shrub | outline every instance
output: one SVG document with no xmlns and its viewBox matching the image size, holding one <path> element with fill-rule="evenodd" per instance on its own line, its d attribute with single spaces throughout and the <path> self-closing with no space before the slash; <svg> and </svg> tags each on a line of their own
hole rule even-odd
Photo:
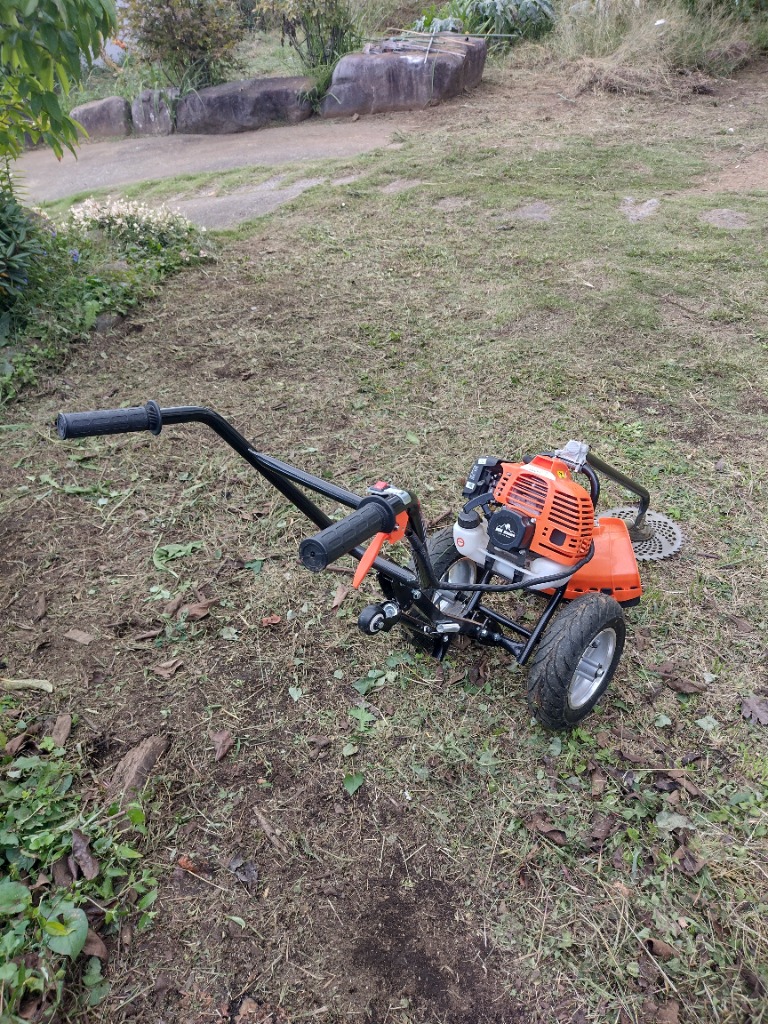
<svg viewBox="0 0 768 1024">
<path fill-rule="evenodd" d="M 33 265 L 43 254 L 44 250 L 39 228 L 34 219 L 19 203 L 13 191 L 10 174 L 7 168 L 0 170 L 0 314 L 7 312 L 15 303 L 26 285 L 33 271 Z"/>
<path fill-rule="evenodd" d="M 136 41 L 137 47 L 145 58 L 160 65 L 171 83 L 185 92 L 221 83 L 241 69 L 234 51 L 247 29 L 241 6 L 234 0 L 144 0 L 127 0 L 123 16 L 125 26 Z"/>
<path fill-rule="evenodd" d="M 154 210 L 136 202 L 88 200 L 73 210 L 69 219 L 58 227 L 42 215 L 34 214 L 43 248 L 30 267 L 29 279 L 12 307 L 0 317 L 0 405 L 14 397 L 24 384 L 35 380 L 38 365 L 58 358 L 71 343 L 86 338 L 101 311 L 124 313 L 152 294 L 159 281 L 179 269 L 212 261 L 211 246 L 201 231 L 184 218 L 167 210 Z"/>
<path fill-rule="evenodd" d="M 416 31 L 458 31 L 476 35 L 490 36 L 513 41 L 517 39 L 534 39 L 546 32 L 552 27 L 555 15 L 550 0 L 450 0 L 449 4 L 439 10 L 433 4 L 415 25 Z"/>
<path fill-rule="evenodd" d="M 318 91 L 323 92 L 329 81 L 334 66 L 343 55 L 358 49 L 361 44 L 361 38 L 346 0 L 262 0 L 261 10 L 272 12 L 279 17 L 283 36 L 295 50 L 307 74 L 314 76 L 318 81 Z"/>
</svg>

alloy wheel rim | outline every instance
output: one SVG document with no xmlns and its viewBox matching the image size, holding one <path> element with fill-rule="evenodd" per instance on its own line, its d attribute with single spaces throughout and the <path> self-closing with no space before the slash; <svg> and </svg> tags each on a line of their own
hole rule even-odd
<svg viewBox="0 0 768 1024">
<path fill-rule="evenodd" d="M 605 628 L 592 639 L 582 655 L 572 676 L 568 692 L 568 703 L 571 708 L 576 709 L 582 708 L 592 700 L 603 684 L 612 662 L 617 644 L 616 634 L 614 628 Z"/>
</svg>

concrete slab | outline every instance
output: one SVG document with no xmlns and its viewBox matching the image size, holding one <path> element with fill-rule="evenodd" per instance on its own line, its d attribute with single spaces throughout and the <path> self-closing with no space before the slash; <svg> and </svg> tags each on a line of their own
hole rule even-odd
<svg viewBox="0 0 768 1024">
<path fill-rule="evenodd" d="M 122 141 L 85 144 L 79 148 L 77 160 L 67 151 L 60 163 L 49 149 L 27 151 L 12 167 L 28 201 L 34 203 L 57 200 L 79 193 L 187 174 L 228 170 L 240 167 L 262 165 L 272 166 L 299 161 L 351 157 L 389 145 L 393 131 L 403 132 L 404 124 L 378 118 L 340 121 L 309 120 L 300 124 L 231 135 L 173 135 L 165 137 L 130 138 Z"/>
</svg>

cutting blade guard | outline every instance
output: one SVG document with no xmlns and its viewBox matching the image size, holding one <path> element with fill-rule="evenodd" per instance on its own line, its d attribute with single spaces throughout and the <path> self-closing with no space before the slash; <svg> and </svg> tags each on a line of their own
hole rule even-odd
<svg viewBox="0 0 768 1024">
<path fill-rule="evenodd" d="M 641 530 L 636 531 L 636 536 L 630 528 L 630 535 L 636 559 L 640 561 L 662 560 L 671 557 L 679 551 L 683 542 L 683 536 L 679 527 L 668 516 L 649 509 L 645 514 Z M 637 506 L 625 506 L 604 511 L 600 516 L 619 518 L 630 524 L 635 524 L 638 512 Z"/>
</svg>

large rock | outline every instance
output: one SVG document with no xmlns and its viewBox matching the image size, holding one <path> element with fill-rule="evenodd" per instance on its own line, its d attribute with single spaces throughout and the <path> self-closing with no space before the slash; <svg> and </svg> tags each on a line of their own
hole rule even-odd
<svg viewBox="0 0 768 1024">
<path fill-rule="evenodd" d="M 476 37 L 464 37 L 445 32 L 432 38 L 409 42 L 391 40 L 366 47 L 366 52 L 349 54 L 339 61 L 334 72 L 330 89 L 322 101 L 320 112 L 324 118 L 416 109 L 434 105 L 477 86 L 481 80 L 487 51 L 486 40 Z"/>
<path fill-rule="evenodd" d="M 132 126 L 131 107 L 128 101 L 121 97 L 114 96 L 101 100 L 93 101 L 74 108 L 71 112 L 71 117 L 82 126 L 90 139 L 105 138 L 130 135 Z"/>
<path fill-rule="evenodd" d="M 172 109 L 174 101 L 178 95 L 179 89 L 146 89 L 132 102 L 131 109 L 134 133 L 138 135 L 155 136 L 165 136 L 171 134 L 174 129 L 174 121 Z"/>
<path fill-rule="evenodd" d="M 276 123 L 296 123 L 310 117 L 311 105 L 306 96 L 315 85 L 310 78 L 293 77 L 287 78 L 253 79 L 229 83 L 200 90 L 185 96 L 178 102 L 176 113 L 176 129 L 178 133 L 197 134 L 227 134 L 257 129 Z"/>
</svg>

